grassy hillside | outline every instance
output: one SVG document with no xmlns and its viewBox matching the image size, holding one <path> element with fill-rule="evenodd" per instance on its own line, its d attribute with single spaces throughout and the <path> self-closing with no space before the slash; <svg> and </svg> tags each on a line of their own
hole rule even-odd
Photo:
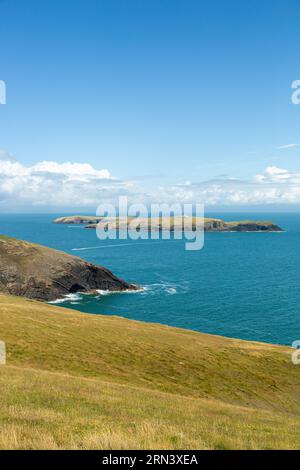
<svg viewBox="0 0 300 470">
<path fill-rule="evenodd" d="M 216 337 L 158 325 L 135 322 L 120 318 L 88 315 L 32 301 L 1 295 L 0 300 L 0 339 L 6 341 L 8 356 L 7 366 L 0 366 L 1 397 L 0 420 L 0 448 L 198 448 L 211 449 L 234 448 L 300 448 L 300 368 L 292 365 L 288 348 Z"/>
</svg>

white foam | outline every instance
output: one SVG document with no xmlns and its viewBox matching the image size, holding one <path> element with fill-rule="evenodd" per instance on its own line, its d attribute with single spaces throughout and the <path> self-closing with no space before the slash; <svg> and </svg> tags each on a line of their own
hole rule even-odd
<svg viewBox="0 0 300 470">
<path fill-rule="evenodd" d="M 177 293 L 177 289 L 174 287 L 169 287 L 171 288 L 167 288 L 165 289 L 168 294 L 173 295 Z"/>
<path fill-rule="evenodd" d="M 99 295 L 100 296 L 105 296 L 117 294 L 133 294 L 140 293 L 145 291 L 145 288 L 141 287 L 141 288 L 134 290 L 130 289 L 122 290 L 110 291 L 112 290 L 104 290 L 98 289 L 97 292 Z"/>
<path fill-rule="evenodd" d="M 76 293 L 72 293 L 64 296 L 63 298 L 57 299 L 53 301 L 48 302 L 48 303 L 53 304 L 58 304 L 66 302 L 70 302 L 73 303 L 82 300 L 82 296 L 80 294 Z"/>
<path fill-rule="evenodd" d="M 166 281 L 162 281 L 160 282 L 159 282 L 147 285 L 144 289 L 145 293 L 150 293 L 148 294 L 152 295 L 158 291 L 161 291 L 168 295 L 175 295 L 179 293 L 187 293 L 189 290 L 187 283 L 179 284 L 174 284 Z"/>
</svg>

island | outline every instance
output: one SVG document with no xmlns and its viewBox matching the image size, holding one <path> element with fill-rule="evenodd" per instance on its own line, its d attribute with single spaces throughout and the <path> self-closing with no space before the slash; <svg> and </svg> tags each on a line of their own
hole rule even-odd
<svg viewBox="0 0 300 470">
<path fill-rule="evenodd" d="M 136 290 L 137 286 L 128 283 L 117 277 L 106 268 L 92 264 L 80 258 L 46 247 L 1 235 L 0 240 L 0 292 L 44 301 L 52 301 L 66 295 L 78 292 L 91 293 L 101 290 L 117 291 Z"/>
<path fill-rule="evenodd" d="M 205 232 L 282 232 L 283 229 L 271 221 L 256 221 L 252 220 L 232 221 L 227 222 L 221 219 L 209 218 L 203 218 L 175 216 L 176 217 L 139 218 L 139 230 L 159 230 L 182 231 L 185 226 L 191 226 L 194 231 L 198 227 L 203 227 Z M 107 223 L 111 229 L 127 230 L 134 219 L 134 217 L 123 218 L 125 217 L 110 218 L 91 216 L 75 216 L 62 217 L 55 219 L 53 223 L 60 224 L 81 224 L 90 229 L 96 229 L 99 222 Z"/>
</svg>

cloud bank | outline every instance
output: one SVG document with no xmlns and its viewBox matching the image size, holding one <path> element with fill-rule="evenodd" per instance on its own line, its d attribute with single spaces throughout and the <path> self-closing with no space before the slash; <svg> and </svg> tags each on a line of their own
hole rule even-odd
<svg viewBox="0 0 300 470">
<path fill-rule="evenodd" d="M 116 196 L 120 193 L 126 193 L 130 187 L 130 183 L 120 181 L 110 175 L 109 171 L 105 169 L 99 170 L 94 169 L 91 165 L 83 163 L 59 163 L 52 161 L 43 161 L 31 166 L 26 166 L 12 159 L 11 156 L 2 151 L 0 154 L 0 207 L 9 204 L 21 206 L 62 207 L 74 206 L 83 207 L 98 204 L 102 197 L 108 198 L 112 198 Z"/>
<path fill-rule="evenodd" d="M 58 163 L 54 161 L 42 161 L 31 166 L 26 166 L 15 160 L 13 156 L 0 150 L 0 210 L 6 212 L 17 207 L 30 213 L 30 209 L 45 211 L 49 208 L 65 209 L 97 207 L 100 203 L 107 202 L 117 204 L 119 196 L 127 196 L 130 203 L 202 203 L 208 206 L 241 206 L 284 204 L 300 204 L 300 173 L 290 171 L 286 169 L 273 166 L 268 167 L 261 173 L 246 181 L 239 180 L 228 175 L 222 175 L 210 181 L 198 182 L 187 181 L 183 183 L 166 186 L 159 186 L 146 191 L 139 181 L 125 181 L 112 176 L 107 169 L 95 169 L 90 164 L 69 162 L 63 163 Z"/>
</svg>

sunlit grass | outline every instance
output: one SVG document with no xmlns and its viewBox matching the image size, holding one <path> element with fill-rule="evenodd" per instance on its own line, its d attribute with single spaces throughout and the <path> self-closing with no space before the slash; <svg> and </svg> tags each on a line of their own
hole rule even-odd
<svg viewBox="0 0 300 470">
<path fill-rule="evenodd" d="M 158 448 L 165 449 L 196 448 L 207 449 L 300 448 L 299 388 L 300 368 L 292 365 L 288 348 L 221 338 L 158 325 L 141 323 L 119 318 L 84 314 L 19 298 L 0 296 L 0 339 L 6 341 L 8 365 L 0 367 L 1 398 L 0 417 L 0 448 L 101 449 Z"/>
</svg>

